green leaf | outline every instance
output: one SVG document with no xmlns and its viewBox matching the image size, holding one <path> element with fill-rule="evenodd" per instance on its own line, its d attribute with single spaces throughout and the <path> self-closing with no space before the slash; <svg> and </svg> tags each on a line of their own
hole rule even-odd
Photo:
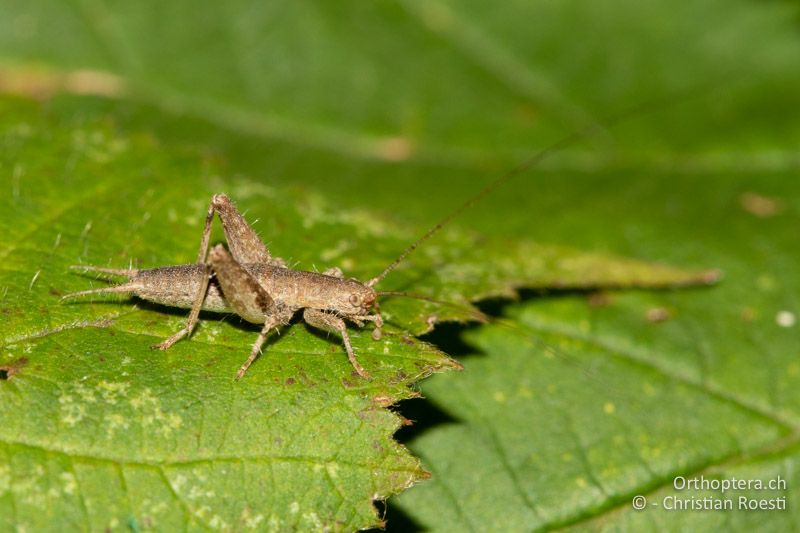
<svg viewBox="0 0 800 533">
<path fill-rule="evenodd" d="M 453 422 L 432 428 L 413 440 L 412 447 L 432 469 L 432 481 L 400 497 L 399 506 L 420 523 L 442 530 L 512 530 L 545 529 L 574 524 L 596 528 L 676 527 L 676 512 L 664 511 L 667 494 L 681 498 L 721 497 L 717 491 L 670 491 L 676 476 L 767 480 L 783 478 L 790 488 L 798 480 L 792 470 L 797 458 L 796 415 L 768 405 L 750 393 L 733 393 L 714 378 L 702 379 L 698 369 L 676 370 L 674 342 L 658 352 L 644 338 L 635 343 L 597 332 L 603 329 L 602 313 L 586 311 L 585 332 L 570 324 L 586 304 L 578 299 L 553 305 L 529 305 L 520 326 L 494 326 L 467 337 L 482 356 L 466 357 L 463 379 L 440 379 L 422 388 L 427 398 Z M 730 517 L 709 515 L 677 518 L 688 527 L 709 530 L 723 525 Z M 644 518 L 631 507 L 632 498 L 642 493 L 652 502 Z M 796 491 L 748 492 L 752 498 L 792 498 Z M 788 526 L 791 517 L 777 513 L 767 519 L 776 531 Z M 642 308 L 638 326 L 664 332 L 659 326 L 647 325 Z M 752 373 L 764 362 L 754 361 L 738 368 Z M 788 377 L 774 385 L 783 391 L 790 387 L 794 380 Z M 748 491 L 737 491 L 723 496 L 736 500 Z M 793 363 L 788 355 L 779 364 L 791 369 Z M 735 519 L 747 524 L 747 509 Z M 680 319 L 678 328 L 686 328 L 687 319 Z"/>
<path fill-rule="evenodd" d="M 354 330 L 355 351 L 376 379 L 367 382 L 355 377 L 338 344 L 297 324 L 272 344 L 242 383 L 233 383 L 233 373 L 247 352 L 255 331 L 236 320 L 206 321 L 193 338 L 164 353 L 151 351 L 148 346 L 181 327 L 184 313 L 100 297 L 78 302 L 59 302 L 59 295 L 91 285 L 92 279 L 68 271 L 68 264 L 87 262 L 118 266 L 126 260 L 144 267 L 185 262 L 195 249 L 211 181 L 239 198 L 267 200 L 268 209 L 249 200 L 251 215 L 264 216 L 259 227 L 283 228 L 274 243 L 304 242 L 298 253 L 328 261 L 338 259 L 364 278 L 404 245 L 403 232 L 369 213 L 334 209 L 312 194 L 266 187 L 247 180 L 196 179 L 219 172 L 214 163 L 190 152 L 181 155 L 143 135 L 123 136 L 101 121 L 68 121 L 43 113 L 27 101 L 0 100 L 5 119 L 2 166 L 10 174 L 1 280 L 5 320 L 0 328 L 6 381 L 0 384 L 4 421 L 2 436 L 9 524 L 37 529 L 64 519 L 78 527 L 101 528 L 128 522 L 159 527 L 249 527 L 263 523 L 273 527 L 362 527 L 376 522 L 370 501 L 404 489 L 425 475 L 419 464 L 390 438 L 400 420 L 383 407 L 413 394 L 407 386 L 434 371 L 459 366 L 431 347 L 404 334 L 431 328 L 430 302 L 413 306 L 385 304 L 389 334 L 378 344 Z M 431 246 L 397 280 L 427 279 L 429 295 L 464 303 L 441 308 L 441 319 L 469 318 L 468 299 L 503 294 L 520 285 L 670 284 L 697 281 L 696 275 L 678 270 L 549 247 L 518 244 L 489 277 L 483 274 L 483 263 L 496 252 L 490 245 L 475 253 L 474 238 L 450 231 L 446 251 Z"/>
<path fill-rule="evenodd" d="M 103 120 L 60 120 L 19 99 L 0 100 L 4 118 L 2 166 L 10 176 L 0 274 L 5 320 L 1 327 L 5 381 L 0 383 L 4 424 L 2 434 L 8 525 L 38 529 L 65 521 L 79 528 L 99 529 L 129 522 L 143 526 L 232 528 L 265 525 L 276 528 L 364 527 L 377 522 L 370 502 L 410 486 L 426 473 L 391 437 L 401 420 L 384 407 L 414 394 L 407 386 L 434 371 L 460 366 L 443 354 L 404 333 L 431 328 L 430 311 L 407 305 L 384 306 L 389 326 L 385 339 L 375 344 L 365 332 L 353 331 L 353 342 L 360 360 L 376 378 L 368 382 L 354 376 L 339 344 L 298 324 L 270 345 L 242 383 L 231 380 L 256 332 L 237 320 L 206 320 L 194 337 L 161 354 L 148 347 L 181 327 L 185 314 L 152 305 L 98 297 L 78 302 L 60 302 L 59 295 L 93 285 L 92 279 L 67 270 L 70 262 L 122 266 L 128 261 L 143 267 L 181 263 L 194 255 L 211 183 L 245 201 L 251 216 L 263 216 L 259 227 L 282 228 L 272 250 L 297 250 L 307 262 L 340 260 L 364 279 L 409 241 L 403 233 L 370 213 L 334 209 L 314 194 L 266 187 L 250 180 L 218 178 L 215 163 L 189 151 L 182 155 L 144 135 L 123 135 Z M 474 254 L 473 238 L 450 231 L 446 253 L 432 246 L 396 279 L 426 278 L 430 295 L 465 303 L 442 307 L 443 319 L 469 318 L 468 299 L 506 293 L 516 285 L 587 283 L 683 283 L 697 279 L 693 273 L 540 246 L 535 257 L 519 252 L 533 249 L 521 243 L 492 276 L 482 275 L 482 265 L 493 249 Z M 532 264 L 539 265 L 526 281 L 522 273 Z"/>
<path fill-rule="evenodd" d="M 433 348 L 391 328 L 380 343 L 369 340 L 369 333 L 353 332 L 354 349 L 376 379 L 367 382 L 354 375 L 338 342 L 296 324 L 274 341 L 244 381 L 233 382 L 236 367 L 246 356 L 255 331 L 239 321 L 208 317 L 194 337 L 164 353 L 150 351 L 150 345 L 181 327 L 185 313 L 123 300 L 94 299 L 76 303 L 59 302 L 60 295 L 95 283 L 68 270 L 68 264 L 87 261 L 122 266 L 129 261 L 148 266 L 185 262 L 198 243 L 205 203 L 210 197 L 207 177 L 218 172 L 214 163 L 195 154 L 179 155 L 146 136 L 120 136 L 108 122 L 57 119 L 26 101 L 1 100 L 3 189 L 10 192 L 3 204 L 0 291 L 2 298 L 0 409 L 3 422 L 0 432 L 0 498 L 4 527 L 37 530 L 59 528 L 100 530 L 119 527 L 168 529 L 317 528 L 352 529 L 377 523 L 372 502 L 409 486 L 425 475 L 418 462 L 390 438 L 402 421 L 384 407 L 414 394 L 407 386 L 429 373 L 458 365 Z M 273 202 L 268 220 L 302 241 L 303 218 L 294 204 Z M 355 229 L 345 223 L 316 221 L 317 242 Z"/>
</svg>

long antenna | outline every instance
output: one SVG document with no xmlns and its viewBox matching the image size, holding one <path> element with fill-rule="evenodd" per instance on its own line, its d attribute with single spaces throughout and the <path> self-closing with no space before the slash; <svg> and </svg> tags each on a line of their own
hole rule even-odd
<svg viewBox="0 0 800 533">
<path fill-rule="evenodd" d="M 589 135 L 601 126 L 608 128 L 628 118 L 637 116 L 646 111 L 653 109 L 660 109 L 659 103 L 666 104 L 677 101 L 683 102 L 690 96 L 701 92 L 713 84 L 709 81 L 682 91 L 640 103 L 610 116 L 598 123 L 576 130 L 541 150 L 496 178 L 468 199 L 459 207 L 448 214 L 408 247 L 378 275 L 365 284 L 371 288 L 382 280 L 423 243 L 432 237 L 451 221 L 510 179 L 529 170 L 550 155 Z M 675 100 L 682 94 L 684 98 Z M 713 83 L 719 83 L 719 79 Z"/>
</svg>

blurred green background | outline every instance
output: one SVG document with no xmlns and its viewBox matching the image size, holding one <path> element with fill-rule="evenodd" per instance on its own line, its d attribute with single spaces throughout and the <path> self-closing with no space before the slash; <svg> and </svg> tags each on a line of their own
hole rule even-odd
<svg viewBox="0 0 800 533">
<path fill-rule="evenodd" d="M 785 530 L 796 524 L 800 422 L 798 328 L 785 318 L 800 314 L 797 233 L 800 211 L 800 19 L 796 2 L 713 1 L 495 2 L 459 0 L 207 2 L 5 1 L 0 4 L 0 90 L 42 100 L 44 109 L 65 121 L 101 116 L 122 132 L 144 132 L 163 142 L 198 148 L 219 163 L 226 176 L 317 192 L 343 208 L 369 208 L 413 229 L 425 228 L 503 171 L 570 132 L 586 129 L 591 133 L 510 182 L 457 220 L 457 225 L 488 237 L 549 242 L 696 268 L 720 268 L 725 276 L 718 288 L 673 292 L 612 294 L 603 306 L 576 293 L 529 295 L 520 304 L 486 309 L 509 317 L 507 323 L 478 328 L 444 328 L 429 338 L 463 361 L 467 371 L 432 377 L 420 387 L 427 400 L 402 403 L 398 410 L 419 422 L 399 435 L 434 478 L 389 501 L 388 527 L 438 530 L 544 530 L 568 526 L 611 530 L 750 528 Z M 668 512 L 659 507 L 633 512 L 629 500 L 639 493 L 656 502 L 669 493 L 674 475 L 768 478 L 780 475 L 788 480 L 786 512 Z M 611 128 L 604 118 L 637 105 L 643 111 Z M 668 321 L 648 321 L 651 309 L 666 309 Z M 545 357 L 552 345 L 565 357 Z"/>
</svg>

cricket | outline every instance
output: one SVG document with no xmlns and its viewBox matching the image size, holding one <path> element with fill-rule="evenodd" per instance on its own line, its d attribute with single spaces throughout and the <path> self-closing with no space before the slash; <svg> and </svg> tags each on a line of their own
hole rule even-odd
<svg viewBox="0 0 800 533">
<path fill-rule="evenodd" d="M 427 298 L 391 291 L 381 293 L 374 288 L 411 253 L 461 213 L 513 176 L 528 169 L 550 152 L 575 139 L 579 135 L 574 134 L 537 153 L 533 158 L 497 178 L 450 213 L 409 246 L 380 273 L 366 282 L 344 277 L 342 270 L 334 266 L 321 273 L 291 269 L 282 258 L 273 256 L 230 199 L 224 194 L 214 194 L 208 208 L 196 263 L 143 269 L 119 269 L 75 264 L 72 269 L 127 278 L 127 282 L 118 285 L 69 293 L 63 296 L 62 300 L 89 295 L 109 293 L 126 293 L 157 304 L 190 310 L 185 327 L 151 348 L 165 350 L 194 331 L 201 311 L 234 313 L 248 322 L 263 326 L 249 355 L 236 374 L 236 380 L 241 379 L 258 356 L 270 332 L 287 325 L 295 314 L 301 310 L 303 320 L 312 327 L 340 336 L 349 360 L 357 374 L 366 380 L 371 377 L 358 361 L 348 334 L 347 321 L 361 328 L 371 321 L 374 325 L 372 339 L 380 340 L 383 322 L 378 301 L 379 296 L 404 296 L 423 299 Z M 218 244 L 209 250 L 210 235 L 215 213 L 221 221 L 228 248 Z"/>
<path fill-rule="evenodd" d="M 61 300 L 106 293 L 127 293 L 157 304 L 190 310 L 185 327 L 152 348 L 166 350 L 182 339 L 191 335 L 197 325 L 201 311 L 234 313 L 246 321 L 261 326 L 261 330 L 247 358 L 236 373 L 236 380 L 241 379 L 258 356 L 270 332 L 287 325 L 301 309 L 303 321 L 314 328 L 340 336 L 351 365 L 360 378 L 369 379 L 370 374 L 358 361 L 348 334 L 347 323 L 360 327 L 373 322 L 372 339 L 380 340 L 383 321 L 378 300 L 379 296 L 404 296 L 429 300 L 423 297 L 393 291 L 381 292 L 374 288 L 410 254 L 453 220 L 508 180 L 533 168 L 543 159 L 591 133 L 594 126 L 573 132 L 537 152 L 505 173 L 501 174 L 447 215 L 409 246 L 381 272 L 366 282 L 346 277 L 340 269 L 335 267 L 319 272 L 291 269 L 281 257 L 273 256 L 226 194 L 214 194 L 208 208 L 196 263 L 143 269 L 119 269 L 77 264 L 72 269 L 127 278 L 127 283 L 65 294 Z M 215 213 L 221 221 L 227 246 L 218 244 L 209 250 L 210 235 Z M 607 126 L 640 113 L 645 106 L 639 105 L 610 117 L 603 123 Z"/>
<path fill-rule="evenodd" d="M 165 350 L 193 332 L 202 310 L 236 314 L 245 321 L 263 326 L 247 359 L 238 370 L 236 378 L 241 379 L 260 351 L 271 330 L 287 325 L 298 310 L 303 310 L 303 320 L 312 327 L 340 335 L 351 364 L 359 376 L 367 379 L 371 376 L 358 362 L 350 341 L 345 320 L 362 327 L 368 322 L 374 322 L 373 339 L 380 340 L 383 323 L 377 300 L 379 294 L 373 287 L 395 267 L 395 262 L 367 283 L 345 277 L 339 268 L 331 268 L 321 273 L 288 268 L 283 259 L 273 256 L 227 195 L 215 194 L 209 203 L 197 263 L 144 269 L 115 269 L 84 265 L 71 267 L 80 270 L 127 277 L 128 282 L 118 285 L 66 294 L 64 298 L 103 293 L 128 293 L 148 301 L 168 306 L 191 309 L 185 327 L 152 348 Z M 228 248 L 218 244 L 209 251 L 210 233 L 215 213 L 220 217 Z"/>
</svg>

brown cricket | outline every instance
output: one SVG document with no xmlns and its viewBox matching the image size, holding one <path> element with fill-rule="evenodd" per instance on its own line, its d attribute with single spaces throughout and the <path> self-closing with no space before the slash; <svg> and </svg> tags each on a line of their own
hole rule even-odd
<svg viewBox="0 0 800 533">
<path fill-rule="evenodd" d="M 67 294 L 63 298 L 103 293 L 129 293 L 145 300 L 173 307 L 191 309 L 186 326 L 152 348 L 167 349 L 194 331 L 201 310 L 234 313 L 250 323 L 262 325 L 261 331 L 253 346 L 249 356 L 237 373 L 237 379 L 241 378 L 258 355 L 270 331 L 287 324 L 295 313 L 302 309 L 304 321 L 313 327 L 340 335 L 349 359 L 356 372 L 363 378 L 370 378 L 369 374 L 359 363 L 352 348 L 345 321 L 351 322 L 362 328 L 366 322 L 374 322 L 373 339 L 380 340 L 383 323 L 377 300 L 379 294 L 373 287 L 389 273 L 418 243 L 414 244 L 400 257 L 367 283 L 345 277 L 339 268 L 331 268 L 321 273 L 290 269 L 283 259 L 271 255 L 256 233 L 225 194 L 216 194 L 211 199 L 206 218 L 197 263 L 145 269 L 116 269 L 77 264 L 71 268 L 126 277 L 129 281 L 119 285 Z M 208 251 L 211 225 L 216 212 L 222 222 L 228 249 L 219 244 Z"/>
</svg>

